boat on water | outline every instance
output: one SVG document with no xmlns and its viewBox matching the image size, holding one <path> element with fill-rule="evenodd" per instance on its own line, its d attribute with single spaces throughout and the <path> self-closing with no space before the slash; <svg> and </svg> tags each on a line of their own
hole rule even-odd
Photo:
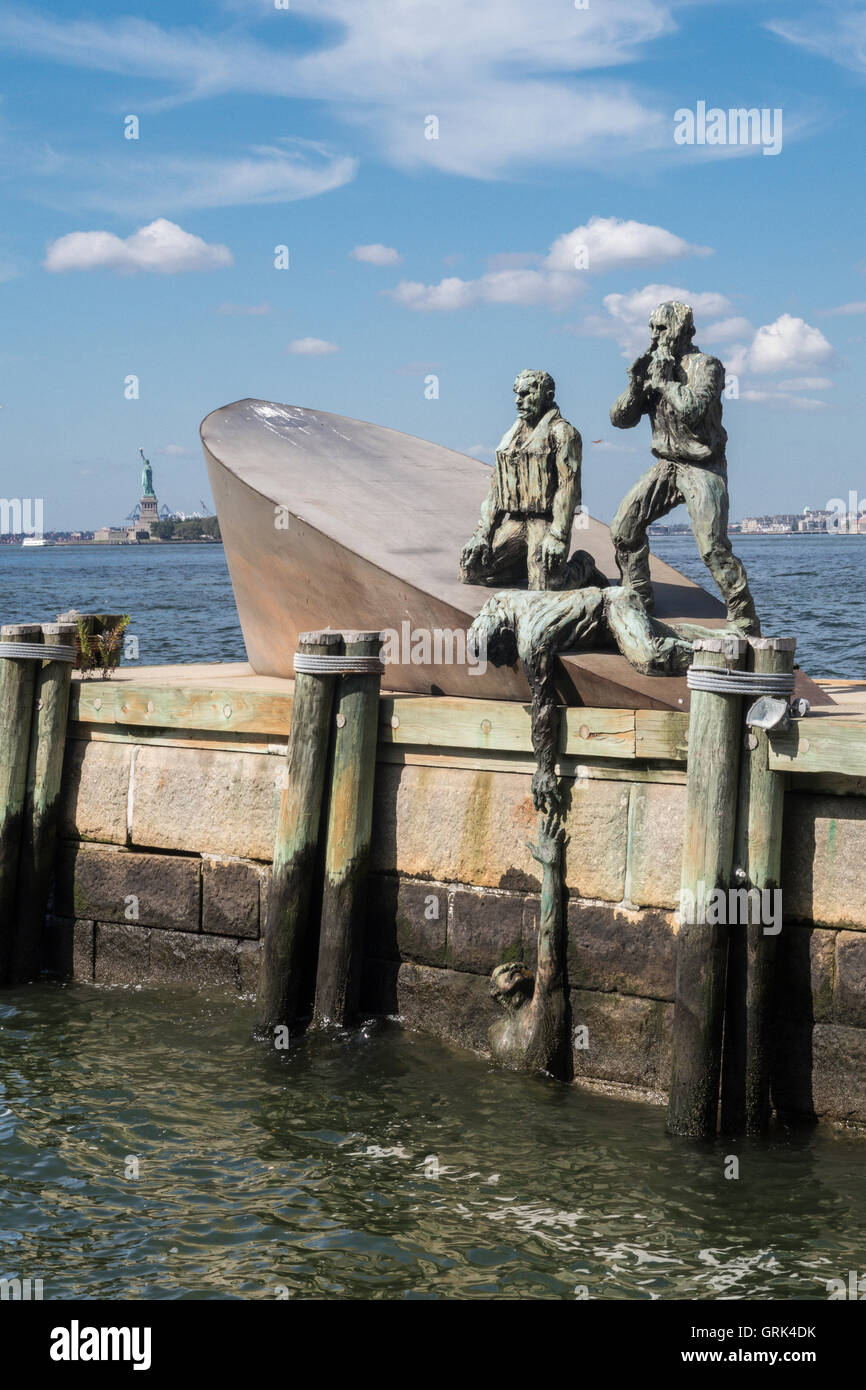
<svg viewBox="0 0 866 1390">
<path fill-rule="evenodd" d="M 46 539 L 40 536 L 28 536 L 23 538 L 21 544 L 21 548 L 43 548 L 54 545 L 54 542 Z"/>
<path fill-rule="evenodd" d="M 382 685 L 393 691 L 527 701 L 529 689 L 519 668 L 474 668 L 466 662 L 411 659 L 412 633 L 464 633 L 492 590 L 458 581 L 459 551 L 474 529 L 490 478 L 489 466 L 479 460 L 392 429 L 312 409 L 248 398 L 214 410 L 201 424 L 201 437 L 248 657 L 256 673 L 291 677 L 299 632 L 321 628 L 381 629 L 397 634 L 400 660 L 389 660 Z M 615 649 L 563 654 L 560 686 L 564 702 L 616 708 L 688 709 L 689 699 L 685 678 L 641 676 Z M 714 629 L 725 626 L 725 608 L 719 600 L 654 555 L 651 570 L 658 618 L 696 622 Z M 608 526 L 586 515 L 576 517 L 571 546 L 588 551 L 610 583 L 619 580 Z M 827 698 L 800 672 L 797 690 L 817 704 Z"/>
</svg>

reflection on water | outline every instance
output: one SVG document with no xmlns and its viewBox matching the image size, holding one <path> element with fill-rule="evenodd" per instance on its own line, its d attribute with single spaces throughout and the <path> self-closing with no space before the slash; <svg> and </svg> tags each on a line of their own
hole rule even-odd
<svg viewBox="0 0 866 1390">
<path fill-rule="evenodd" d="M 0 996 L 0 1277 L 43 1277 L 46 1298 L 536 1298 L 681 1299 L 825 1297 L 826 1281 L 866 1267 L 862 1186 L 866 1136 L 849 1131 L 782 1132 L 768 1142 L 690 1143 L 665 1137 L 661 1109 L 495 1071 L 480 1060 L 387 1024 L 302 1040 L 287 1054 L 250 1042 L 251 1005 L 185 993 L 44 985 Z M 725 1154 L 740 1155 L 740 1179 L 725 1180 Z"/>
</svg>

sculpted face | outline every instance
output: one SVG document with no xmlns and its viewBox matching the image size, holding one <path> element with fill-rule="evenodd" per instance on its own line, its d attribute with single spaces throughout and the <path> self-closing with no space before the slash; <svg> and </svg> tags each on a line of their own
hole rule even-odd
<svg viewBox="0 0 866 1390">
<path fill-rule="evenodd" d="M 649 321 L 652 354 L 656 354 L 676 356 L 684 350 L 691 336 L 689 331 L 690 323 L 682 318 L 677 311 L 677 307 L 682 311 L 684 306 L 676 306 L 672 303 L 665 303 L 658 306 L 653 312 Z"/>
<path fill-rule="evenodd" d="M 500 966 L 495 969 L 491 978 L 490 993 L 502 1006 L 512 1010 L 518 1009 L 528 1002 L 532 992 L 533 977 L 521 962 Z"/>
<path fill-rule="evenodd" d="M 548 409 L 553 393 L 550 388 L 549 379 L 545 380 L 546 374 L 534 372 L 526 372 L 520 374 L 515 381 L 514 388 L 518 416 L 530 425 L 534 425 Z"/>
</svg>

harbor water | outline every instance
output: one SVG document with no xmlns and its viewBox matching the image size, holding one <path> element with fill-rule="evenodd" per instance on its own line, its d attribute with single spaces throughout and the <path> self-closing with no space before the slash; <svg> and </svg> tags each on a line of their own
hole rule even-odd
<svg viewBox="0 0 866 1390">
<path fill-rule="evenodd" d="M 862 1202 L 863 1135 L 843 1128 L 777 1130 L 765 1141 L 690 1142 L 665 1136 L 662 1110 L 644 1103 L 587 1093 L 547 1080 L 503 1072 L 467 1054 L 382 1021 L 353 1031 L 309 1035 L 282 1053 L 250 1040 L 251 1004 L 168 991 L 46 984 L 3 994 L 0 1009 L 0 1278 L 42 1278 L 44 1299 L 628 1299 L 827 1299 L 827 1283 L 861 1267 L 866 1225 Z"/>
<path fill-rule="evenodd" d="M 130 632 L 139 638 L 139 662 L 144 665 L 245 660 L 245 651 L 222 545 L 196 544 L 129 547 L 64 546 L 30 549 L 0 545 L 0 620 L 9 622 L 51 618 L 73 606 L 80 611 L 117 611 L 131 614 Z M 745 563 L 765 634 L 797 636 L 799 664 L 813 677 L 866 678 L 866 536 L 815 535 L 734 536 L 733 547 Z M 652 537 L 652 551 L 715 594 L 716 590 L 690 535 Z"/>
</svg>

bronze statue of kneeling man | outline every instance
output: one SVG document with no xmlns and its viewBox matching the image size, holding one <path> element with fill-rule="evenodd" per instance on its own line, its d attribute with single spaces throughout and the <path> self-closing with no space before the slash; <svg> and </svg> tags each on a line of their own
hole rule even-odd
<svg viewBox="0 0 866 1390">
<path fill-rule="evenodd" d="M 520 962 L 501 964 L 492 972 L 490 991 L 506 1011 L 505 1016 L 490 1027 L 488 1037 L 493 1057 L 513 1070 L 540 1071 L 562 1080 L 572 1079 L 573 1064 L 570 1044 L 565 966 L 562 859 L 565 832 L 556 813 L 551 812 L 539 823 L 538 844 L 528 843 L 531 854 L 542 866 L 543 872 L 537 944 L 537 965 L 535 977 Z"/>
<path fill-rule="evenodd" d="M 575 511 L 580 507 L 582 445 L 579 431 L 561 416 L 555 397 L 555 382 L 548 372 L 525 370 L 513 382 L 518 418 L 498 445 L 488 496 L 484 500 L 476 529 L 461 551 L 460 581 L 491 587 L 519 587 L 534 590 L 558 590 L 606 583 L 588 552 L 578 549 L 569 557 Z"/>
</svg>

